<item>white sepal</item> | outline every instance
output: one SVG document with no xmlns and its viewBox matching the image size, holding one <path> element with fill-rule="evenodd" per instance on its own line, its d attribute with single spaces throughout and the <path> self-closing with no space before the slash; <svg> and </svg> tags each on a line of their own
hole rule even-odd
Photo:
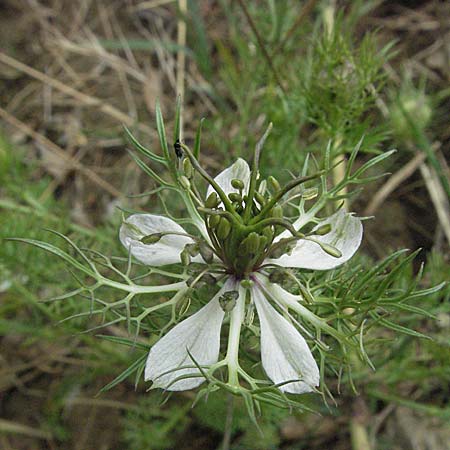
<svg viewBox="0 0 450 450">
<path fill-rule="evenodd" d="M 313 235 L 311 237 L 323 243 L 331 245 L 340 251 L 343 256 L 337 257 L 331 256 L 322 249 L 317 243 L 303 239 L 299 240 L 290 254 L 286 254 L 276 259 L 268 259 L 266 262 L 286 267 L 300 268 L 318 270 L 327 270 L 338 266 L 350 259 L 359 247 L 362 239 L 363 231 L 362 223 L 360 219 L 342 210 L 340 210 L 316 226 L 313 231 L 327 224 L 331 224 L 331 231 L 323 236 Z"/>
<path fill-rule="evenodd" d="M 219 186 L 224 192 L 227 195 L 233 192 L 239 192 L 238 190 L 232 187 L 231 182 L 234 179 L 238 179 L 243 181 L 244 185 L 243 193 L 246 194 L 248 191 L 249 182 L 250 178 L 250 169 L 247 162 L 241 158 L 238 158 L 235 163 L 230 166 L 217 175 L 214 179 Z M 212 186 L 208 186 L 206 199 L 210 194 L 212 192 L 216 192 Z"/>
<path fill-rule="evenodd" d="M 165 235 L 157 242 L 153 244 L 144 244 L 140 241 L 143 237 L 157 233 L 173 232 L 180 233 L 186 233 L 182 227 L 172 220 L 166 217 L 152 214 L 134 214 L 126 219 L 120 229 L 119 236 L 122 243 L 138 261 L 150 266 L 159 266 L 176 263 L 180 263 L 180 254 L 186 244 L 193 243 L 192 239 L 186 236 L 174 235 Z"/>
<path fill-rule="evenodd" d="M 228 280 L 220 291 L 215 295 L 213 299 L 196 313 L 181 322 L 172 329 L 151 348 L 147 360 L 145 370 L 145 381 L 153 381 L 153 388 L 161 388 L 173 391 L 179 391 L 193 389 L 205 381 L 196 364 L 203 368 L 212 365 L 218 361 L 220 345 L 220 332 L 224 314 L 218 300 L 222 293 L 232 289 L 233 283 Z M 179 376 L 192 375 L 194 376 L 174 382 Z"/>
<path fill-rule="evenodd" d="M 291 323 L 282 316 L 273 308 L 260 290 L 256 286 L 252 291 L 252 295 L 259 317 L 261 332 L 261 358 L 264 369 L 269 378 L 276 384 L 291 381 L 279 387 L 281 391 L 286 392 L 300 394 L 313 391 L 320 384 L 320 375 L 318 367 L 305 340 Z"/>
</svg>

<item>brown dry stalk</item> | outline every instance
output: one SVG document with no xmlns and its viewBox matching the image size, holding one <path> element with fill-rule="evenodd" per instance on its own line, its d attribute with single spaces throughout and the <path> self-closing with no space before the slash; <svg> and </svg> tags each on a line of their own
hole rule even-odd
<svg viewBox="0 0 450 450">
<path fill-rule="evenodd" d="M 416 171 L 426 158 L 426 154 L 419 153 L 412 158 L 409 162 L 391 176 L 381 188 L 374 196 L 365 210 L 364 215 L 372 216 L 391 193 L 396 189 L 408 178 Z"/>
<path fill-rule="evenodd" d="M 152 135 L 152 132 L 150 128 L 142 124 L 135 124 L 135 120 L 126 114 L 111 105 L 96 97 L 90 96 L 67 85 L 9 56 L 2 52 L 0 52 L 0 62 L 1 62 L 34 78 L 73 98 L 85 105 L 95 107 L 105 114 L 130 127 L 135 126 L 145 133 Z"/>
<path fill-rule="evenodd" d="M 264 43 L 256 25 L 251 16 L 247 8 L 245 0 L 238 0 L 238 4 L 239 4 L 247 20 L 247 21 L 255 36 L 263 56 L 266 61 L 269 68 L 273 74 L 276 82 L 284 94 L 286 94 L 286 91 L 283 85 L 276 69 Z"/>
<path fill-rule="evenodd" d="M 62 148 L 47 138 L 16 118 L 0 107 L 0 116 L 7 122 L 27 135 L 31 137 L 36 141 L 43 145 L 47 149 L 63 160 L 70 168 L 78 171 L 100 187 L 115 197 L 123 197 L 122 193 L 109 183 L 100 177 L 90 169 L 85 167 L 75 159 L 67 154 Z"/>
</svg>

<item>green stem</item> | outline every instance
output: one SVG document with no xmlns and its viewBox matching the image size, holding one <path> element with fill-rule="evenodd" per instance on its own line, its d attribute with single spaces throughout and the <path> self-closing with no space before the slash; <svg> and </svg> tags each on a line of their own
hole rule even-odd
<svg viewBox="0 0 450 450">
<path fill-rule="evenodd" d="M 244 212 L 244 222 L 248 221 L 251 213 L 256 187 L 257 179 L 259 171 L 259 162 L 261 153 L 264 143 L 268 136 L 272 128 L 272 123 L 270 123 L 264 134 L 255 146 L 250 183 L 249 189 L 247 195 L 247 199 Z"/>
<path fill-rule="evenodd" d="M 253 218 L 250 222 L 251 225 L 257 222 L 269 212 L 277 203 L 284 195 L 299 185 L 306 182 L 317 178 L 323 175 L 326 171 L 320 171 L 313 175 L 302 177 L 297 178 L 289 182 L 279 191 L 274 195 L 262 209 L 258 215 Z"/>
<path fill-rule="evenodd" d="M 184 144 L 180 143 L 180 145 L 187 155 L 191 163 L 194 168 L 214 189 L 220 198 L 224 205 L 227 211 L 239 217 L 235 212 L 230 201 L 224 192 L 217 183 L 200 165 L 197 160 L 193 155 L 188 146 Z"/>
</svg>

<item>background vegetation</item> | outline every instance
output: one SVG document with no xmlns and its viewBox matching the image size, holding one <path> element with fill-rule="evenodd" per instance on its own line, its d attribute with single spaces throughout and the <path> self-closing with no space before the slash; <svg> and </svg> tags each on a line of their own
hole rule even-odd
<svg viewBox="0 0 450 450">
<path fill-rule="evenodd" d="M 177 93 L 184 93 L 184 139 L 191 143 L 199 120 L 204 116 L 202 160 L 212 174 L 239 155 L 247 158 L 270 120 L 275 125 L 264 155 L 262 170 L 283 180 L 300 167 L 309 152 L 319 161 L 330 142 L 334 158 L 345 156 L 364 137 L 357 164 L 363 164 L 369 156 L 395 148 L 399 151 L 372 172 L 374 177 L 385 171 L 393 174 L 368 185 L 351 200 L 351 209 L 362 216 L 376 216 L 365 224 L 364 248 L 350 265 L 367 271 L 397 248 L 423 249 L 415 258 L 407 258 L 395 275 L 392 291 L 411 282 L 423 270 L 418 287 L 424 290 L 449 279 L 450 208 L 449 169 L 444 155 L 449 142 L 449 5 L 438 1 L 253 1 L 126 1 L 6 0 L 0 4 L 0 237 L 22 236 L 58 243 L 58 238 L 44 229 L 65 233 L 79 244 L 112 255 L 124 255 L 116 237 L 121 218 L 119 207 L 156 212 L 162 207 L 156 196 L 135 197 L 153 188 L 152 183 L 129 156 L 122 126 L 128 125 L 145 144 L 158 151 L 155 119 L 156 98 L 161 102 L 168 128 L 172 127 Z M 146 393 L 144 384 L 128 378 L 107 392 L 96 394 L 139 357 L 139 352 L 98 337 L 98 333 L 127 338 L 126 328 L 113 325 L 85 334 L 85 330 L 102 324 L 94 317 L 61 320 L 87 310 L 89 301 L 82 298 L 45 302 L 74 288 L 73 276 L 58 259 L 34 248 L 1 240 L 0 255 L 0 449 L 216 449 L 221 445 L 226 407 L 225 397 L 218 393 L 191 409 L 193 394 L 188 392 L 165 398 L 158 392 Z M 283 411 L 266 407 L 261 418 L 262 435 L 237 408 L 231 444 L 234 449 L 417 449 L 444 450 L 450 441 L 450 338 L 449 287 L 417 299 L 415 308 L 395 313 L 396 328 L 374 334 L 370 356 L 377 370 L 355 364 L 351 383 L 329 372 L 327 380 L 337 403 L 327 406 L 305 395 L 306 404 L 320 410 L 320 415 Z M 380 275 L 390 272 L 388 265 L 378 266 Z M 432 338 L 420 338 L 407 328 Z"/>
</svg>

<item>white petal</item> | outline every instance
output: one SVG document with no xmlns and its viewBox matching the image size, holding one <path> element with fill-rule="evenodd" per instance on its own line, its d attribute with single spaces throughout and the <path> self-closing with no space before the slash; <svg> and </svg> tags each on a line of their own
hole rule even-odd
<svg viewBox="0 0 450 450">
<path fill-rule="evenodd" d="M 296 246 L 292 251 L 290 255 L 286 254 L 277 259 L 270 259 L 266 261 L 280 266 L 320 270 L 327 270 L 338 266 L 350 259 L 359 247 L 362 239 L 363 231 L 362 223 L 360 219 L 341 210 L 322 222 L 313 229 L 314 230 L 326 224 L 330 224 L 332 228 L 330 232 L 323 236 L 313 235 L 312 237 L 324 243 L 329 244 L 337 248 L 343 254 L 338 258 L 334 257 L 324 252 L 318 244 L 307 240 L 299 240 Z"/>
<path fill-rule="evenodd" d="M 138 260 L 146 265 L 159 266 L 176 263 L 180 262 L 180 254 L 186 244 L 195 242 L 187 236 L 173 235 L 167 235 L 162 237 L 158 243 L 147 245 L 139 241 L 144 237 L 155 233 L 164 232 L 170 232 L 185 233 L 184 229 L 172 220 L 163 216 L 148 214 L 136 214 L 127 218 L 126 222 L 122 224 L 119 234 L 120 240 L 127 250 L 130 250 L 132 255 Z"/>
<path fill-rule="evenodd" d="M 244 187 L 243 192 L 247 194 L 250 177 L 250 169 L 246 161 L 241 158 L 238 158 L 235 163 L 234 163 L 215 177 L 215 180 L 227 196 L 231 192 L 238 192 L 238 190 L 232 187 L 231 182 L 234 179 L 241 179 L 244 183 Z M 216 191 L 209 185 L 207 192 L 207 198 L 210 193 Z"/>
<path fill-rule="evenodd" d="M 196 363 L 202 367 L 211 365 L 218 361 L 220 345 L 220 332 L 224 314 L 218 300 L 222 293 L 232 289 L 232 283 L 228 281 L 210 302 L 193 315 L 178 324 L 154 345 L 151 349 L 148 356 L 145 369 L 145 381 L 153 380 L 153 387 L 176 391 L 192 389 L 200 385 L 205 380 L 189 355 L 188 350 Z M 177 378 L 186 374 L 199 376 L 186 378 L 172 383 Z"/>
<path fill-rule="evenodd" d="M 305 340 L 290 322 L 278 313 L 270 304 L 259 289 L 255 288 L 251 293 L 256 306 L 259 318 L 261 330 L 261 356 L 264 369 L 270 379 L 276 384 L 299 379 L 303 380 L 285 384 L 280 387 L 280 391 L 299 394 L 313 391 L 315 387 L 319 385 L 320 381 L 319 369 Z"/>
</svg>

